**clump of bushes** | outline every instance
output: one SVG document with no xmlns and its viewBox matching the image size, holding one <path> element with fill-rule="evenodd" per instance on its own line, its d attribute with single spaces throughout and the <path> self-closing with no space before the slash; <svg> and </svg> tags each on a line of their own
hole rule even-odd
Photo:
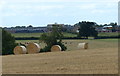
<svg viewBox="0 0 120 76">
<path fill-rule="evenodd" d="M 15 42 L 15 38 L 8 32 L 3 29 L 2 30 L 2 55 L 6 55 L 13 54 L 13 51 L 14 47 L 18 44 L 16 43 Z"/>
<path fill-rule="evenodd" d="M 40 52 L 50 52 L 51 47 L 54 45 L 59 45 L 62 49 L 62 51 L 64 51 L 68 48 L 62 43 L 63 34 L 62 33 L 62 27 L 58 26 L 60 25 L 54 24 L 51 29 L 51 32 L 46 34 L 47 33 L 42 34 L 40 38 L 40 41 L 42 41 L 48 45 L 46 46 L 42 49 L 41 50 Z"/>
</svg>

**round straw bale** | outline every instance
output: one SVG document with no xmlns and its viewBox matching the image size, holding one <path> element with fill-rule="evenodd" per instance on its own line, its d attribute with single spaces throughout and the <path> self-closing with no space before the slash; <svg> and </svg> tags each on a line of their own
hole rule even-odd
<svg viewBox="0 0 120 76">
<path fill-rule="evenodd" d="M 88 49 L 88 43 L 79 43 L 78 46 L 79 49 Z"/>
<path fill-rule="evenodd" d="M 51 52 L 63 51 L 62 50 L 62 48 L 58 45 L 53 45 L 51 48 Z"/>
<path fill-rule="evenodd" d="M 40 49 L 40 46 L 36 43 L 29 43 L 27 46 L 28 55 L 29 54 L 39 53 Z"/>
<path fill-rule="evenodd" d="M 23 46 L 17 46 L 13 49 L 15 50 L 13 51 L 15 55 L 22 54 L 26 54 L 27 52 L 26 48 Z"/>
</svg>

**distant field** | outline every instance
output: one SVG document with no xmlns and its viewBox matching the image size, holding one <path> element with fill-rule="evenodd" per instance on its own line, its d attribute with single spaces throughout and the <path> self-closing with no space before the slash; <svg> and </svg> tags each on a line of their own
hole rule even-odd
<svg viewBox="0 0 120 76">
<path fill-rule="evenodd" d="M 113 32 L 109 33 L 99 33 L 98 36 L 118 36 L 119 33 L 117 32 Z"/>
<path fill-rule="evenodd" d="M 12 36 L 17 37 L 40 37 L 42 33 L 12 33 Z M 98 36 L 118 36 L 118 33 L 116 32 L 112 33 L 99 33 Z M 78 34 L 67 33 L 63 33 L 64 37 L 76 37 L 77 35 Z"/>
<path fill-rule="evenodd" d="M 40 37 L 42 33 L 12 33 L 12 36 L 17 37 Z"/>
<path fill-rule="evenodd" d="M 2 73 L 5 74 L 118 74 L 118 39 L 99 39 L 97 40 L 63 40 L 64 44 L 68 47 L 68 51 L 62 52 L 52 52 L 35 54 L 17 55 L 7 55 L 2 57 Z M 88 42 L 89 47 L 87 50 L 79 49 L 77 48 L 77 44 L 81 42 Z M 29 40 L 18 40 L 15 42 L 39 42 L 36 40 L 33 41 Z M 43 47 L 44 45 L 43 43 L 39 43 L 41 44 L 39 45 Z"/>
<path fill-rule="evenodd" d="M 40 35 L 44 33 L 13 33 L 12 32 L 12 36 L 17 37 L 39 37 L 42 36 Z M 68 33 L 64 33 L 62 34 L 66 37 L 76 37 L 77 35 L 76 34 Z"/>
</svg>

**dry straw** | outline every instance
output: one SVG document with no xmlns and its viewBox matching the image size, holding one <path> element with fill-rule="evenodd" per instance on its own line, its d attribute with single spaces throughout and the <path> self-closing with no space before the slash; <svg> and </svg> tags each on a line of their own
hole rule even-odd
<svg viewBox="0 0 120 76">
<path fill-rule="evenodd" d="M 51 48 L 51 52 L 55 52 L 60 51 L 63 49 L 58 45 L 53 45 Z"/>
<path fill-rule="evenodd" d="M 79 49 L 88 49 L 88 43 L 79 43 L 78 46 Z"/>
<path fill-rule="evenodd" d="M 29 54 L 39 53 L 40 49 L 40 48 L 39 44 L 35 43 L 29 43 L 27 46 L 28 55 Z"/>
<path fill-rule="evenodd" d="M 22 54 L 26 54 L 27 52 L 26 48 L 23 46 L 16 46 L 14 49 L 14 53 L 15 55 Z"/>
</svg>

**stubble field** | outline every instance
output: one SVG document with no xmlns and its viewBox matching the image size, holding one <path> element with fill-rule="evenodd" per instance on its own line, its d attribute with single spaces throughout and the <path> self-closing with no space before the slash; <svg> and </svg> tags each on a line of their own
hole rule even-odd
<svg viewBox="0 0 120 76">
<path fill-rule="evenodd" d="M 63 40 L 64 44 L 67 46 L 68 50 L 63 52 L 51 52 L 35 54 L 15 55 L 7 55 L 2 57 L 2 73 L 5 74 L 117 74 L 118 72 L 118 40 L 116 39 L 105 39 L 103 40 Z M 77 48 L 77 44 L 81 42 L 88 42 L 89 46 L 90 47 L 86 50 Z M 44 44 L 40 43 L 41 47 L 44 47 Z M 25 41 L 16 41 L 19 42 L 27 42 Z M 34 41 L 32 42 L 36 42 L 38 41 Z"/>
</svg>

